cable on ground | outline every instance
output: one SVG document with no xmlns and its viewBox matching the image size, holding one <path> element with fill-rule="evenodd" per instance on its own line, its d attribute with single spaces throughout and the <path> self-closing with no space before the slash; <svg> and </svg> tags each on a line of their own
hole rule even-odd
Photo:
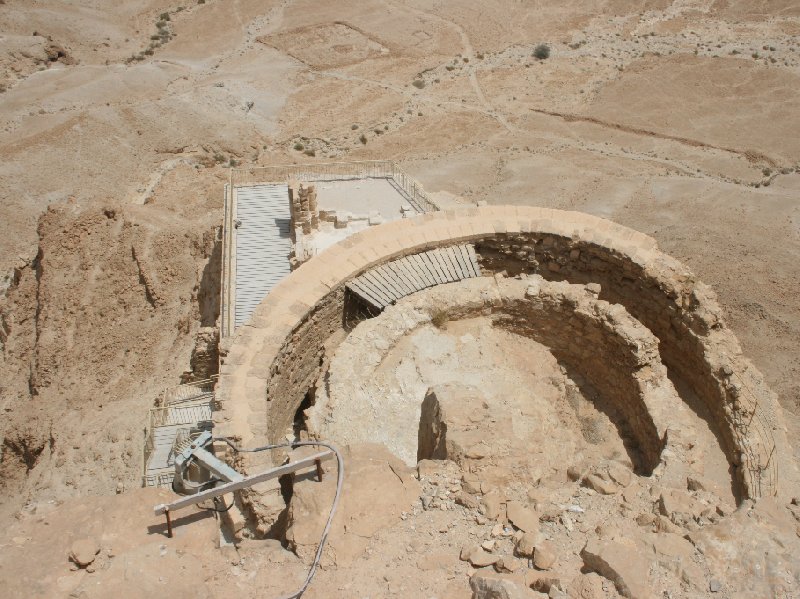
<svg viewBox="0 0 800 599">
<path fill-rule="evenodd" d="M 344 462 L 339 450 L 332 444 L 319 441 L 301 441 L 261 446 L 251 449 L 243 449 L 239 447 L 232 441 L 226 437 L 216 437 L 212 440 L 225 442 L 236 452 L 253 453 L 281 448 L 294 448 L 302 446 L 316 446 L 328 448 L 335 454 L 337 461 L 337 483 L 335 495 L 327 521 L 322 534 L 312 565 L 302 586 L 294 593 L 282 597 L 279 599 L 299 599 L 308 588 L 319 564 L 322 554 L 332 523 L 333 518 L 338 505 L 343 486 L 344 472 Z"/>
</svg>

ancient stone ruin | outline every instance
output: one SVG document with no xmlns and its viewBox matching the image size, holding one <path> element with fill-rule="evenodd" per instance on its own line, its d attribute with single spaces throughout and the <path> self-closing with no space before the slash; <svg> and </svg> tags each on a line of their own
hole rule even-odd
<svg viewBox="0 0 800 599">
<path fill-rule="evenodd" d="M 297 268 L 260 303 L 250 323 L 223 343 L 218 394 L 223 408 L 214 414 L 215 432 L 249 447 L 294 438 L 330 439 L 357 449 L 381 442 L 393 455 L 387 462 L 396 473 L 416 471 L 422 487 L 421 503 L 387 508 L 390 515 L 456 510 L 479 526 L 495 525 L 489 542 L 464 548 L 460 557 L 479 570 L 471 577 L 474 597 L 517 597 L 506 586 L 522 585 L 532 592 L 562 592 L 568 581 L 591 588 L 597 581 L 578 572 L 594 572 L 611 581 L 620 596 L 647 597 L 661 574 L 689 594 L 721 584 L 686 556 L 667 574 L 647 573 L 650 562 L 638 555 L 647 543 L 656 543 L 656 555 L 688 555 L 682 536 L 696 534 L 754 499 L 788 501 L 798 480 L 776 399 L 726 326 L 713 292 L 680 263 L 659 251 L 653 238 L 586 214 L 537 208 L 497 206 L 437 212 L 384 224 L 355 234 Z M 394 274 L 397 289 L 427 275 L 406 258 L 461 244 L 471 244 L 483 276 L 433 285 L 409 294 L 377 313 L 363 310 L 365 300 L 347 283 L 385 266 Z M 296 549 L 315 535 L 301 519 L 325 501 L 306 488 L 287 501 L 286 488 L 276 482 L 245 491 L 229 522 L 239 536 L 285 535 Z M 293 215 L 308 230 L 314 189 L 298 188 Z M 247 473 L 270 465 L 266 454 L 238 454 L 235 464 Z M 330 551 L 346 555 L 355 539 L 343 529 Z M 509 354 L 501 361 L 487 347 L 508 343 Z M 597 513 L 589 517 L 579 498 L 583 496 Z M 681 547 L 664 548 L 662 532 Z M 545 575 L 558 560 L 560 569 L 556 578 Z M 233 457 L 222 443 L 218 454 Z"/>
</svg>

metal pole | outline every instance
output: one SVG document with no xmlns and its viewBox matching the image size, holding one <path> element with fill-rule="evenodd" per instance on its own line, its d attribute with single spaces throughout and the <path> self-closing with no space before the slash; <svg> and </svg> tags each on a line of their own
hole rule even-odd
<svg viewBox="0 0 800 599">
<path fill-rule="evenodd" d="M 168 536 L 170 538 L 174 537 L 173 536 L 172 526 L 170 512 L 168 507 L 165 507 L 165 511 L 164 512 L 166 517 Z"/>
</svg>

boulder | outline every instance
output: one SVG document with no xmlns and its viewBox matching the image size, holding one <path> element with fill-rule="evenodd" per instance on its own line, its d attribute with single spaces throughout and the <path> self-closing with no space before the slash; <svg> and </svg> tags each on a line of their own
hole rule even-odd
<svg viewBox="0 0 800 599">
<path fill-rule="evenodd" d="M 507 572 L 512 573 L 523 568 L 524 565 L 521 559 L 506 555 L 507 556 L 501 556 L 499 560 L 494 565 L 498 572 Z"/>
<path fill-rule="evenodd" d="M 473 592 L 472 599 L 544 599 L 548 596 L 527 588 L 521 583 L 502 574 L 498 574 L 489 570 L 476 572 L 470 579 L 470 586 Z"/>
<path fill-rule="evenodd" d="M 495 520 L 500 519 L 504 519 L 505 515 L 505 505 L 506 499 L 496 491 L 485 494 L 482 498 L 482 512 L 487 518 Z"/>
<path fill-rule="evenodd" d="M 569 589 L 571 597 L 576 597 L 582 599 L 604 599 L 608 596 L 604 588 L 604 578 L 594 572 L 590 573 L 576 577 L 571 583 Z"/>
<path fill-rule="evenodd" d="M 527 533 L 537 533 L 539 530 L 539 517 L 536 512 L 528 508 L 521 503 L 516 501 L 509 501 L 506 505 L 506 517 L 515 527 Z"/>
<path fill-rule="evenodd" d="M 473 495 L 478 495 L 482 494 L 481 487 L 481 483 L 478 477 L 471 473 L 464 473 L 462 479 L 462 488 L 464 492 Z"/>
<path fill-rule="evenodd" d="M 429 388 L 422 403 L 418 432 L 418 441 L 417 460 L 430 459 L 438 460 L 449 459 L 457 461 L 466 453 L 465 447 L 472 447 L 482 440 L 482 436 L 463 434 L 463 430 L 469 428 L 469 416 L 474 409 L 483 405 L 485 401 L 477 388 L 458 384 L 445 384 Z"/>
<path fill-rule="evenodd" d="M 652 596 L 647 581 L 650 564 L 639 547 L 615 541 L 604 541 L 590 540 L 581 552 L 586 569 L 597 573 L 613 582 L 618 592 L 622 595 L 631 599 L 646 599 Z"/>
<path fill-rule="evenodd" d="M 606 480 L 595 474 L 590 474 L 583 479 L 582 484 L 588 488 L 592 489 L 597 492 L 606 495 L 610 495 L 616 493 L 618 489 L 617 485 L 610 480 Z"/>
<path fill-rule="evenodd" d="M 632 473 L 630 469 L 621 463 L 612 460 L 608 465 L 608 473 L 610 478 L 619 485 L 623 487 L 629 486 L 632 480 Z"/>
<path fill-rule="evenodd" d="M 535 570 L 527 570 L 525 573 L 525 582 L 526 586 L 538 592 L 548 594 L 558 589 L 564 589 L 563 584 L 560 578 L 556 575 L 552 573 L 547 573 Z"/>
<path fill-rule="evenodd" d="M 534 554 L 535 547 L 538 539 L 538 534 L 532 533 L 525 533 L 517 540 L 515 549 L 517 554 L 523 557 L 532 558 Z"/>
<path fill-rule="evenodd" d="M 460 557 L 461 561 L 467 561 L 474 567 L 479 568 L 494 565 L 500 558 L 500 556 L 489 553 L 476 544 L 475 546 L 466 546 L 461 550 Z"/>
<path fill-rule="evenodd" d="M 91 564 L 95 559 L 96 555 L 100 552 L 100 545 L 93 539 L 85 538 L 74 541 L 70 548 L 69 555 L 69 559 L 81 568 L 85 568 Z"/>
<path fill-rule="evenodd" d="M 480 506 L 480 502 L 472 495 L 462 490 L 455 495 L 454 498 L 455 503 L 464 507 L 468 509 L 472 509 L 477 510 Z"/>
<path fill-rule="evenodd" d="M 536 568 L 540 570 L 549 570 L 555 563 L 557 559 L 557 552 L 555 546 L 548 541 L 543 541 L 536 544 L 533 559 L 533 563 Z"/>
<path fill-rule="evenodd" d="M 675 489 L 664 489 L 660 494 L 658 504 L 659 512 L 666 517 L 677 526 L 685 526 L 699 516 L 705 507 L 690 496 L 687 492 Z"/>
</svg>

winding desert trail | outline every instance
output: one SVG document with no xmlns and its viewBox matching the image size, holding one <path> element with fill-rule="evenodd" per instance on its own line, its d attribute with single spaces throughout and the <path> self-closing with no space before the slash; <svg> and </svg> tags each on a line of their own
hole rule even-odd
<svg viewBox="0 0 800 599">
<path fill-rule="evenodd" d="M 505 117 L 488 102 L 482 90 L 477 77 L 477 72 L 474 67 L 469 69 L 468 74 L 470 85 L 476 96 L 479 104 L 482 106 L 486 114 L 497 120 L 508 132 L 513 132 L 514 130 Z M 461 56 L 474 63 L 476 56 L 467 32 L 464 28 L 454 21 L 448 20 L 434 13 L 418 9 L 410 9 L 414 12 L 439 21 L 456 30 L 461 40 L 462 46 Z M 408 10 L 408 7 L 396 4 L 386 1 L 387 6 L 394 6 L 402 10 Z"/>
</svg>

